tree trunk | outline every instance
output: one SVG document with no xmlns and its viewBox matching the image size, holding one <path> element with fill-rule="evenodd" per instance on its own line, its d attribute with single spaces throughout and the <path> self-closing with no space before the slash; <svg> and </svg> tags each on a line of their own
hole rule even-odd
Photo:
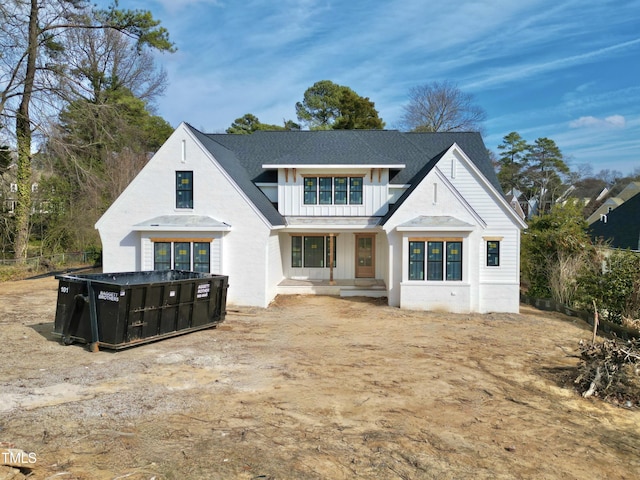
<svg viewBox="0 0 640 480">
<path fill-rule="evenodd" d="M 16 118 L 16 132 L 18 156 L 17 167 L 17 198 L 15 214 L 16 226 L 16 233 L 14 249 L 14 259 L 22 260 L 26 259 L 30 225 L 32 172 L 31 165 L 31 125 L 29 109 L 34 86 L 36 69 L 36 60 L 38 52 L 38 14 L 39 10 L 37 0 L 31 0 L 31 6 L 29 20 L 28 45 L 28 51 L 23 94 Z"/>
</svg>

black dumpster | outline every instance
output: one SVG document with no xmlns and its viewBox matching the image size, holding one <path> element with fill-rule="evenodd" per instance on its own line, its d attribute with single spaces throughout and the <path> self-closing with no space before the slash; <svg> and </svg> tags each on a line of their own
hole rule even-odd
<svg viewBox="0 0 640 480">
<path fill-rule="evenodd" d="M 177 270 L 162 271 L 131 272 L 73 275 L 56 275 L 59 284 L 54 334 L 61 337 L 64 343 L 69 344 L 75 341 L 91 344 L 92 351 L 101 346 L 113 349 L 119 349 L 201 329 L 213 327 L 225 319 L 228 276 Z"/>
</svg>

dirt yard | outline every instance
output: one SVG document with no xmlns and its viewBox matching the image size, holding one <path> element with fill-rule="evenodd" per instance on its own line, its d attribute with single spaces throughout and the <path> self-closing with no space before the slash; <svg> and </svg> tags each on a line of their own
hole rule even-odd
<svg viewBox="0 0 640 480">
<path fill-rule="evenodd" d="M 578 340 L 591 338 L 588 326 L 573 318 L 522 307 L 522 314 L 463 315 L 402 311 L 373 300 L 320 297 L 279 297 L 270 309 L 234 310 L 219 327 L 113 353 L 105 350 L 92 354 L 82 345 L 65 346 L 52 336 L 58 282 L 53 277 L 0 284 L 0 440 L 34 455 L 30 479 L 352 479 L 634 479 L 640 477 L 640 410 L 619 408 L 577 395 L 565 379 L 577 362 Z M 0 467 L 0 479 L 24 477 L 7 467 Z"/>
</svg>

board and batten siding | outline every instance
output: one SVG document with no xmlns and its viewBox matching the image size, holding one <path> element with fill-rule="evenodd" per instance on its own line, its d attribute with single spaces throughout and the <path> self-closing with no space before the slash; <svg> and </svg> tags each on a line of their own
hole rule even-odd
<svg viewBox="0 0 640 480">
<path fill-rule="evenodd" d="M 325 169 L 308 169 L 298 168 L 294 174 L 292 169 L 279 169 L 278 176 L 278 208 L 280 213 L 285 216 L 329 216 L 352 217 L 381 216 L 388 212 L 388 169 L 381 169 L 380 176 L 377 168 L 372 172 L 370 168 L 356 168 L 344 170 L 332 168 L 329 166 Z M 308 176 L 323 177 L 321 176 L 348 177 L 363 176 L 363 205 L 304 205 L 304 178 Z"/>
<path fill-rule="evenodd" d="M 360 230 L 358 231 L 340 231 L 335 234 L 336 248 L 336 266 L 333 271 L 335 279 L 354 279 L 356 264 L 356 234 L 366 233 Z M 325 232 L 304 232 L 296 233 L 280 233 L 283 255 L 284 277 L 301 280 L 329 280 L 331 270 L 327 267 L 317 268 L 292 268 L 291 263 L 291 236 L 320 235 Z M 375 234 L 375 278 L 381 279 L 386 276 L 387 266 L 386 254 L 388 247 L 386 237 L 382 231 L 367 231 L 367 233 Z"/>
</svg>

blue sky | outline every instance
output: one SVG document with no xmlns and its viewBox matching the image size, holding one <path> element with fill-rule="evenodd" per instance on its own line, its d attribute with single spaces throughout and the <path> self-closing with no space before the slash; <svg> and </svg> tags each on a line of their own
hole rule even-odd
<svg viewBox="0 0 640 480">
<path fill-rule="evenodd" d="M 373 101 L 388 129 L 397 128 L 410 88 L 434 81 L 452 81 L 487 112 L 484 141 L 493 152 L 511 130 L 519 132 L 529 143 L 542 136 L 555 140 L 573 169 L 588 163 L 595 174 L 602 169 L 614 169 L 626 174 L 640 167 L 640 0 L 296 0 L 120 0 L 121 8 L 148 9 L 168 30 L 179 51 L 157 57 L 168 74 L 169 83 L 165 96 L 157 102 L 157 113 L 176 127 L 183 120 L 208 133 L 223 132 L 237 118 L 250 112 L 265 123 L 282 124 L 284 119 L 296 119 L 294 103 L 301 101 L 305 90 L 317 81 L 327 79 L 350 88 Z"/>
</svg>

